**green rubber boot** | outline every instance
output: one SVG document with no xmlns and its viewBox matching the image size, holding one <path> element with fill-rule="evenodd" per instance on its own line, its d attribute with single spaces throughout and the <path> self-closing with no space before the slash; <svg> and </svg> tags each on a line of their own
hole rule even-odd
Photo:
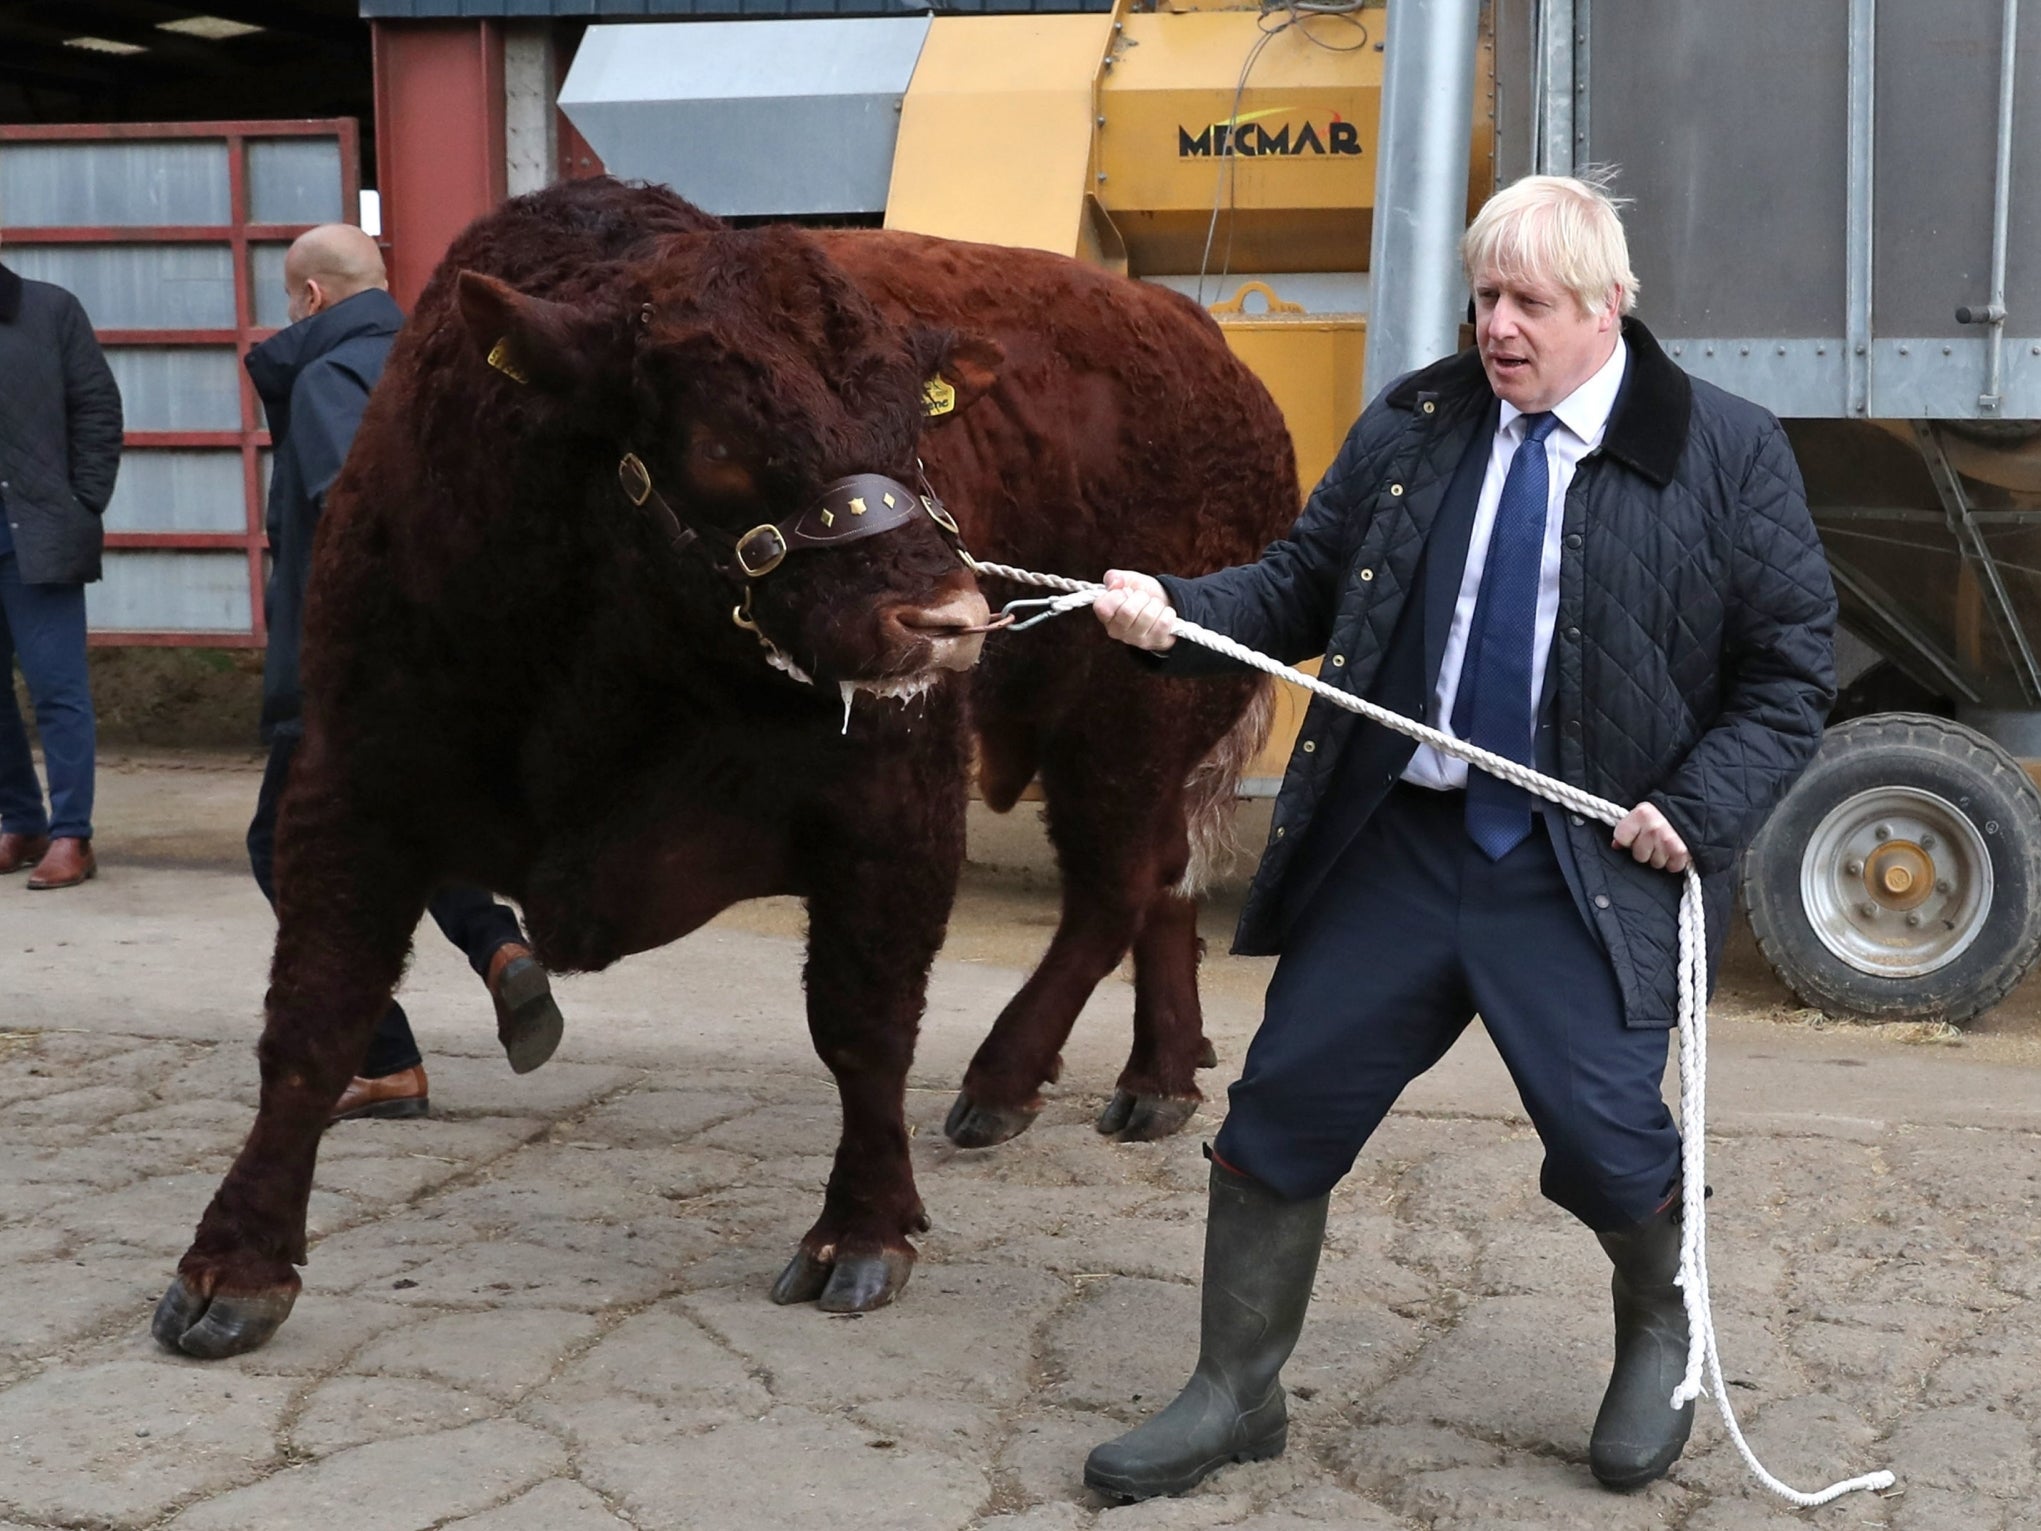
<svg viewBox="0 0 2041 1531">
<path fill-rule="evenodd" d="M 1232 1462 L 1264 1460 L 1281 1454 L 1287 1442 L 1287 1411 L 1279 1373 L 1295 1345 L 1308 1307 L 1323 1238 L 1329 1196 L 1287 1202 L 1261 1183 L 1212 1163 L 1202 1293 L 1201 1349 L 1196 1369 L 1180 1395 L 1153 1419 L 1092 1451 L 1083 1471 L 1086 1485 L 1119 1499 L 1138 1500 L 1187 1492 L 1217 1468 Z"/>
<path fill-rule="evenodd" d="M 1676 1412 L 1669 1403 L 1686 1370 L 1689 1331 L 1680 1287 L 1675 1282 L 1679 1267 L 1681 1230 L 1676 1201 L 1630 1229 L 1596 1235 L 1614 1265 L 1612 1287 L 1616 1333 L 1616 1355 L 1613 1373 L 1593 1428 L 1589 1451 L 1591 1471 L 1602 1485 L 1621 1490 L 1636 1489 L 1664 1475 L 1681 1454 L 1692 1427 L 1695 1406 L 1690 1402 Z"/>
</svg>

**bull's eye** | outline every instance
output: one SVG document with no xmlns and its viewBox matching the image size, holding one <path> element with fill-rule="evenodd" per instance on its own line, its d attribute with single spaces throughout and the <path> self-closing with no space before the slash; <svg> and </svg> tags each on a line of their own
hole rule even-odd
<svg viewBox="0 0 2041 1531">
<path fill-rule="evenodd" d="M 718 499 L 748 501 L 758 497 L 759 487 L 747 455 L 731 440 L 706 423 L 697 420 L 689 422 L 686 429 L 687 452 L 686 457 L 687 474 L 696 492 Z"/>
</svg>

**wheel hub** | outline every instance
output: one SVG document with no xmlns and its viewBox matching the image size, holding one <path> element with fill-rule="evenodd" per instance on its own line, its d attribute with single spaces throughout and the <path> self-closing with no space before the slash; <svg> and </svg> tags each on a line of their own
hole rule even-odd
<svg viewBox="0 0 2041 1531">
<path fill-rule="evenodd" d="M 1927 851 L 1913 841 L 1892 841 L 1884 844 L 1867 860 L 1864 882 L 1872 898 L 1885 907 L 1901 913 L 1916 909 L 1933 894 L 1935 879 L 1935 866 Z"/>
<path fill-rule="evenodd" d="M 1803 905 L 1815 934 L 1832 953 L 1862 972 L 1891 979 L 1930 973 L 1956 959 L 1979 935 L 1992 908 L 1993 874 L 1989 849 L 1978 826 L 1959 807 L 1936 794 L 1912 787 L 1881 787 L 1859 793 L 1837 804 L 1815 828 L 1802 857 L 1801 886 Z"/>
</svg>

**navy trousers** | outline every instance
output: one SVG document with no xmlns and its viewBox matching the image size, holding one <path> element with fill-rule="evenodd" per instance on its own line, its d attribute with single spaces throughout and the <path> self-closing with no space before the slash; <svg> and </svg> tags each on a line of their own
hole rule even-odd
<svg viewBox="0 0 2041 1531">
<path fill-rule="evenodd" d="M 435 894 L 426 907 L 447 938 L 465 953 L 476 973 L 485 977 L 489 960 L 503 945 L 526 940 L 512 911 L 481 888 L 453 884 Z M 276 900 L 273 878 L 276 813 L 300 736 L 280 731 L 273 740 L 246 841 L 252 871 L 264 895 L 274 908 Z M 423 1061 L 403 1008 L 393 997 L 378 1023 L 358 1075 L 377 1079 L 417 1065 Z"/>
<path fill-rule="evenodd" d="M 1624 1027 L 1619 990 L 1607 958 L 1572 900 L 1540 815 L 1531 836 L 1499 861 L 1490 861 L 1465 833 L 1463 792 L 1433 792 L 1399 783 L 1290 925 L 1266 1005 L 1214 1150 L 1228 1164 L 1292 1199 L 1322 1195 L 1338 1183 L 1405 1086 L 1440 1060 L 1477 1012 L 1498 1048 L 1545 1147 L 1542 1193 L 1598 1232 L 1642 1222 L 1678 1184 L 1680 1137 L 1661 1096 L 1669 1033 Z"/>
<path fill-rule="evenodd" d="M 85 595 L 82 584 L 23 584 L 11 545 L 0 553 L 0 831 L 88 839 L 92 836 L 96 728 L 87 664 Z M 12 674 L 17 659 L 33 703 L 48 776 L 49 800 L 47 813 L 24 723 L 15 699 Z"/>
</svg>

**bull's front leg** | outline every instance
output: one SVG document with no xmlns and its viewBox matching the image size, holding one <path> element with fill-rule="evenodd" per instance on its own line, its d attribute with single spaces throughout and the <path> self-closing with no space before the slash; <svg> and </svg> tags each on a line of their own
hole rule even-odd
<svg viewBox="0 0 2041 1531">
<path fill-rule="evenodd" d="M 809 898 L 809 953 L 805 972 L 809 1025 L 816 1050 L 836 1079 L 842 1108 L 842 1132 L 820 1217 L 772 1289 L 773 1301 L 784 1304 L 814 1300 L 832 1312 L 866 1312 L 891 1302 L 906 1285 L 917 1255 L 909 1236 L 930 1226 L 913 1179 L 903 1096 L 933 960 L 945 934 L 963 853 L 962 771 L 922 784 L 911 824 L 883 811 L 831 834 Z"/>
<path fill-rule="evenodd" d="M 244 1146 L 210 1204 L 153 1319 L 153 1335 L 168 1348 L 208 1360 L 245 1352 L 263 1344 L 287 1318 L 302 1284 L 294 1267 L 306 1261 L 306 1215 L 319 1142 L 333 1107 L 366 1052 L 372 1031 L 398 981 L 426 900 L 425 878 L 399 839 L 353 810 L 310 748 L 302 751 L 280 813 L 277 865 L 278 935 L 258 1055 L 261 1079 L 258 1114 Z"/>
</svg>

